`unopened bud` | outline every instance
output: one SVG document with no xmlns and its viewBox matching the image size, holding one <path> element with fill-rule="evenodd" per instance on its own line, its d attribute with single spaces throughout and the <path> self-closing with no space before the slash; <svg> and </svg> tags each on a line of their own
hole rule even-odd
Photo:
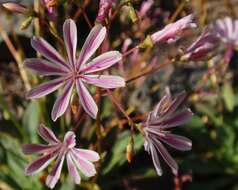
<svg viewBox="0 0 238 190">
<path fill-rule="evenodd" d="M 131 21 L 132 19 L 133 24 L 134 23 L 138 21 L 138 16 L 133 6 L 131 4 L 130 6 L 129 14 Z"/>
<path fill-rule="evenodd" d="M 22 22 L 20 29 L 23 30 L 27 29 L 31 23 L 33 19 L 32 15 L 31 17 L 30 15 L 27 19 Z"/>
<path fill-rule="evenodd" d="M 131 139 L 126 148 L 126 157 L 129 163 L 131 163 L 133 159 L 134 153 L 134 144 L 132 139 Z"/>
<path fill-rule="evenodd" d="M 3 3 L 2 6 L 9 11 L 13 12 L 14 13 L 25 14 L 28 10 L 24 5 L 17 3 L 10 2 L 8 3 Z"/>
<path fill-rule="evenodd" d="M 78 100 L 76 97 L 76 95 L 74 92 L 73 95 L 71 97 L 71 110 L 74 115 L 77 114 L 79 105 Z"/>
<path fill-rule="evenodd" d="M 153 43 L 152 39 L 150 35 L 148 35 L 145 39 L 140 45 L 139 47 L 144 49 L 147 48 L 152 48 L 153 47 Z"/>
</svg>

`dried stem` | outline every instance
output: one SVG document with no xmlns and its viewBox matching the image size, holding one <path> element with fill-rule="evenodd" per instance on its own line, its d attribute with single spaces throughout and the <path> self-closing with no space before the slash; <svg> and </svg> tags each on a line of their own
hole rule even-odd
<svg viewBox="0 0 238 190">
<path fill-rule="evenodd" d="M 3 29 L 1 23 L 0 24 L 0 33 L 9 50 L 14 58 L 16 62 L 22 79 L 24 84 L 25 88 L 27 91 L 31 89 L 31 86 L 29 80 L 27 76 L 26 70 L 24 68 L 23 63 L 23 59 L 19 51 L 17 51 L 9 37 L 6 31 L 4 30 Z"/>
</svg>

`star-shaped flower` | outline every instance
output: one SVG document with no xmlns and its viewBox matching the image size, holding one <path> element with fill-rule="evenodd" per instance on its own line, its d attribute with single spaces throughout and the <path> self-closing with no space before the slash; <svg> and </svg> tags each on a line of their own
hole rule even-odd
<svg viewBox="0 0 238 190">
<path fill-rule="evenodd" d="M 238 44 L 238 20 L 233 19 L 230 17 L 226 17 L 223 19 L 218 19 L 213 26 L 214 26 L 214 29 L 217 35 L 221 40 L 223 42 L 226 44 L 226 49 L 225 53 L 224 58 L 225 63 L 229 63 L 233 55 L 235 49 L 237 48 Z"/>
<path fill-rule="evenodd" d="M 48 143 L 48 145 L 40 144 L 31 144 L 23 145 L 23 152 L 28 155 L 33 153 L 42 154 L 39 158 L 33 161 L 26 167 L 25 172 L 26 175 L 33 175 L 40 172 L 48 166 L 52 162 L 56 159 L 55 165 L 47 177 L 46 181 L 46 185 L 51 188 L 54 188 L 60 177 L 60 176 L 65 158 L 66 158 L 68 170 L 73 179 L 76 184 L 80 184 L 81 180 L 78 170 L 80 170 L 85 176 L 90 177 L 94 176 L 96 173 L 95 166 L 91 163 L 99 160 L 99 156 L 97 152 L 90 150 L 75 148 L 76 145 L 74 132 L 70 131 L 65 134 L 64 141 L 62 142 L 58 139 L 50 129 L 41 124 L 38 130 L 39 135 Z"/>
<path fill-rule="evenodd" d="M 224 19 L 220 19 L 216 20 L 215 24 L 214 25 L 214 29 L 216 32 L 218 36 L 223 42 L 231 45 L 236 46 L 238 45 L 238 20 L 235 20 L 230 17 L 225 17 Z"/>
<path fill-rule="evenodd" d="M 178 150 L 185 151 L 190 150 L 192 146 L 192 142 L 188 139 L 182 136 L 172 134 L 168 129 L 181 125 L 187 122 L 192 117 L 192 113 L 189 108 L 184 107 L 184 108 L 178 111 L 179 107 L 183 106 L 184 102 L 186 98 L 186 94 L 182 93 L 173 100 L 170 93 L 167 89 L 166 94 L 162 98 L 154 110 L 154 111 L 150 112 L 148 116 L 147 121 L 142 125 L 145 136 L 145 142 L 144 144 L 145 150 L 151 154 L 154 166 L 158 175 L 162 175 L 162 170 L 160 164 L 159 157 L 159 153 L 163 159 L 169 166 L 174 174 L 177 175 L 178 170 L 178 166 L 174 159 L 170 155 L 163 145 L 162 142 L 167 144 L 172 147 Z"/>
<path fill-rule="evenodd" d="M 125 81 L 122 77 L 111 75 L 107 75 L 93 74 L 93 73 L 107 69 L 122 59 L 122 55 L 117 51 L 111 51 L 104 53 L 90 61 L 89 60 L 101 44 L 106 36 L 106 28 L 101 25 L 94 26 L 87 38 L 82 48 L 79 58 L 76 60 L 77 32 L 76 23 L 70 19 L 65 21 L 63 28 L 64 39 L 68 56 L 66 60 L 48 43 L 43 39 L 39 37 L 33 37 L 31 43 L 33 48 L 44 56 L 48 60 L 36 58 L 26 59 L 25 64 L 27 67 L 41 75 L 48 76 L 52 75 L 57 76 L 57 78 L 48 82 L 46 82 L 34 88 L 27 93 L 26 97 L 30 99 L 33 98 L 39 98 L 51 93 L 58 89 L 59 87 L 64 86 L 64 88 L 61 94 L 57 99 L 52 110 L 51 116 L 54 121 L 64 113 L 69 105 L 71 94 L 75 85 L 79 97 L 79 101 L 84 109 L 92 118 L 96 118 L 98 110 L 97 106 L 95 102 L 84 84 L 85 83 L 94 85 L 98 87 L 110 89 L 114 88 L 123 87 L 125 86 Z"/>
</svg>

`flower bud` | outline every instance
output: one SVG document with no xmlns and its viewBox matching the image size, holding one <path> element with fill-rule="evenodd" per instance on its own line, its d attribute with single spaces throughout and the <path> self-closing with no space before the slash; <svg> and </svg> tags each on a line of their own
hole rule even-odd
<svg viewBox="0 0 238 190">
<path fill-rule="evenodd" d="M 134 146 L 133 139 L 131 138 L 126 148 L 126 157 L 129 163 L 131 163 L 134 155 Z"/>
<path fill-rule="evenodd" d="M 9 11 L 13 12 L 14 13 L 24 14 L 28 11 L 26 7 L 24 5 L 17 3 L 10 2 L 8 3 L 3 3 L 2 6 Z"/>
<path fill-rule="evenodd" d="M 30 16 L 25 20 L 23 21 L 20 27 L 21 30 L 24 30 L 28 28 L 31 23 L 33 19 L 33 18 L 34 17 Z"/>
<path fill-rule="evenodd" d="M 173 23 L 171 23 L 164 27 L 162 30 L 158 31 L 151 35 L 151 38 L 154 44 L 157 43 L 165 43 L 165 42 L 169 43 L 177 41 L 179 39 L 184 36 L 185 31 L 189 30 L 196 27 L 197 26 L 193 21 L 193 15 L 189 15 L 185 17 L 184 17 Z"/>
</svg>

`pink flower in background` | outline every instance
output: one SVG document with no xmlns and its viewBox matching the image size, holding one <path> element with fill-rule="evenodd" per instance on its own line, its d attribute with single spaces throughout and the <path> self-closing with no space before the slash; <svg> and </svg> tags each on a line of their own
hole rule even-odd
<svg viewBox="0 0 238 190">
<path fill-rule="evenodd" d="M 219 19 L 215 22 L 214 27 L 214 29 L 218 36 L 224 43 L 231 44 L 234 46 L 237 46 L 238 44 L 238 20 L 235 20 L 230 17 L 226 17 L 223 19 Z"/>
<path fill-rule="evenodd" d="M 42 4 L 47 8 L 49 14 L 53 14 L 55 11 L 55 7 L 57 0 L 41 0 Z"/>
<path fill-rule="evenodd" d="M 159 157 L 159 153 L 163 159 L 169 166 L 174 174 L 177 175 L 178 170 L 178 166 L 174 159 L 170 155 L 163 145 L 162 142 L 167 144 L 172 147 L 178 150 L 185 151 L 190 150 L 192 146 L 192 142 L 188 139 L 182 136 L 172 134 L 168 129 L 184 124 L 190 120 L 193 114 L 190 109 L 183 106 L 186 98 L 186 94 L 184 93 L 179 94 L 176 98 L 172 99 L 171 94 L 167 88 L 166 94 L 160 101 L 156 107 L 153 111 L 149 113 L 147 120 L 143 125 L 143 129 L 145 136 L 145 141 L 144 146 L 146 151 L 150 153 L 157 173 L 158 175 L 162 175 L 162 170 L 160 164 Z M 183 107 L 183 108 L 179 110 L 180 107 Z"/>
<path fill-rule="evenodd" d="M 187 48 L 187 49 L 183 58 L 190 60 L 195 61 L 201 60 L 207 57 L 207 55 L 215 49 L 218 42 L 219 41 L 216 35 L 215 34 L 210 32 L 208 28 L 206 28 L 203 33 L 199 36 L 195 42 L 193 42 L 191 46 Z"/>
<path fill-rule="evenodd" d="M 42 84 L 34 88 L 27 93 L 26 97 L 31 99 L 34 98 L 39 98 L 44 96 L 53 92 L 62 86 L 65 86 L 62 92 L 58 97 L 53 107 L 51 116 L 54 121 L 64 113 L 69 105 L 71 94 L 75 85 L 79 97 L 79 101 L 87 114 L 89 114 L 92 118 L 96 118 L 98 110 L 97 106 L 95 102 L 84 84 L 85 83 L 94 85 L 98 87 L 110 89 L 114 88 L 123 87 L 125 86 L 125 81 L 122 77 L 111 75 L 91 74 L 96 72 L 101 71 L 110 67 L 122 59 L 120 52 L 116 51 L 111 51 L 104 53 L 90 61 L 89 60 L 101 44 L 106 36 L 106 28 L 101 25 L 97 25 L 92 29 L 85 42 L 82 48 L 79 58 L 76 60 L 77 31 L 76 25 L 73 20 L 69 19 L 65 21 L 63 29 L 64 35 L 64 39 L 68 56 L 67 61 L 48 43 L 43 39 L 39 37 L 33 37 L 32 42 L 32 47 L 44 56 L 47 60 L 36 58 L 26 59 L 25 64 L 27 67 L 41 75 L 48 76 L 57 76 L 58 78 Z"/>
<path fill-rule="evenodd" d="M 142 3 L 139 11 L 138 14 L 140 17 L 141 18 L 143 18 L 151 8 L 153 6 L 154 2 L 154 0 L 146 0 L 148 1 L 143 1 Z"/>
<path fill-rule="evenodd" d="M 218 19 L 213 26 L 214 26 L 214 29 L 218 37 L 227 45 L 225 55 L 224 57 L 225 63 L 229 63 L 233 55 L 233 51 L 238 45 L 238 20 L 235 20 L 230 17 L 226 17 L 223 19 Z"/>
<path fill-rule="evenodd" d="M 96 20 L 96 21 L 101 23 L 102 22 L 103 22 L 108 15 L 109 11 L 112 7 L 113 3 L 117 2 L 115 1 L 117 0 L 100 0 L 99 5 L 99 9 L 98 14 Z"/>
<path fill-rule="evenodd" d="M 83 149 L 75 148 L 76 144 L 74 132 L 70 131 L 65 134 L 64 141 L 62 142 L 57 138 L 51 130 L 43 125 L 41 125 L 38 130 L 39 135 L 48 143 L 48 145 L 40 144 L 33 144 L 23 145 L 23 150 L 24 154 L 33 154 L 31 153 L 42 154 L 39 158 L 33 161 L 26 167 L 25 171 L 26 175 L 33 175 L 40 172 L 48 166 L 52 161 L 56 159 L 55 165 L 47 177 L 46 181 L 46 185 L 51 188 L 54 188 L 60 177 L 60 176 L 65 158 L 66 158 L 68 170 L 73 179 L 76 184 L 80 184 L 81 180 L 78 170 L 80 170 L 85 176 L 90 177 L 94 176 L 96 173 L 95 166 L 91 163 L 100 160 L 98 153 L 94 151 Z"/>
<path fill-rule="evenodd" d="M 173 23 L 169 24 L 166 26 L 161 30 L 151 35 L 152 42 L 155 44 L 156 43 L 162 43 L 166 42 L 170 43 L 176 41 L 181 38 L 184 34 L 184 32 L 190 29 L 197 27 L 197 26 L 193 21 L 193 15 L 189 15 L 185 17 L 184 17 Z"/>
</svg>

